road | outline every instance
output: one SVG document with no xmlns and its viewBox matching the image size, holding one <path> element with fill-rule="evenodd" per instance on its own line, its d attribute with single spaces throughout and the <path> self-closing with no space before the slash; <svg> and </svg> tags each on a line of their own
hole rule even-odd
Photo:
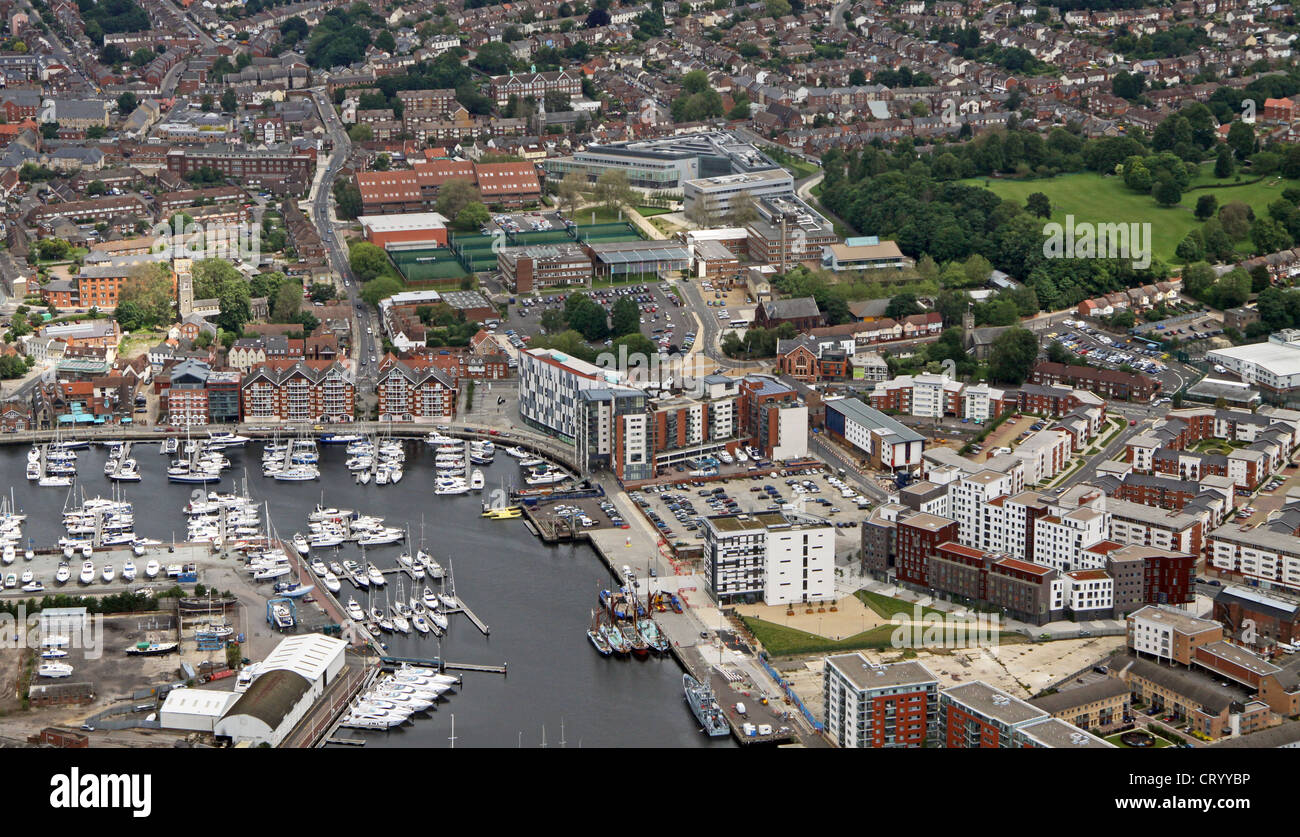
<svg viewBox="0 0 1300 837">
<path fill-rule="evenodd" d="M 831 12 L 831 25 L 835 28 L 847 32 L 847 24 L 843 17 L 853 0 L 842 0 L 834 6 Z"/>
<path fill-rule="evenodd" d="M 313 87 L 311 91 L 332 144 L 332 151 L 323 171 L 314 185 L 307 209 L 325 246 L 331 267 L 342 279 L 343 287 L 358 321 L 355 356 L 358 390 L 373 391 L 373 387 L 361 387 L 362 382 L 373 382 L 377 366 L 372 360 L 380 355 L 379 324 L 377 314 L 359 298 L 360 287 L 358 279 L 351 269 L 332 210 L 334 182 L 350 155 L 351 143 L 346 131 L 323 87 Z"/>
</svg>

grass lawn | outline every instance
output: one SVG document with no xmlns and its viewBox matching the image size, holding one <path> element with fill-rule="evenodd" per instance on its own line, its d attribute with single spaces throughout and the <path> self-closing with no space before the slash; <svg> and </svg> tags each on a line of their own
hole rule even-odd
<svg viewBox="0 0 1300 837">
<path fill-rule="evenodd" d="M 753 617 L 741 617 L 746 625 L 771 656 L 811 655 L 862 649 L 880 649 L 892 647 L 891 636 L 897 628 L 893 625 L 882 626 L 839 640 L 833 640 L 811 633 L 783 626 Z"/>
<path fill-rule="evenodd" d="M 864 589 L 856 591 L 854 595 L 878 615 L 887 619 L 891 619 L 897 614 L 901 613 L 911 617 L 914 611 L 915 603 L 887 596 Z M 931 607 L 922 607 L 921 612 L 923 616 L 934 614 L 945 616 L 945 612 Z"/>
<path fill-rule="evenodd" d="M 1121 741 L 1121 733 L 1103 739 L 1119 748 L 1124 749 L 1157 749 L 1172 746 L 1172 743 L 1164 739 L 1157 735 L 1154 735 L 1154 742 L 1152 747 L 1148 748 L 1133 748 Z"/>
<path fill-rule="evenodd" d="M 150 330 L 133 332 L 123 337 L 118 348 L 118 355 L 125 358 L 132 358 L 142 353 L 152 346 L 156 345 L 166 337 L 166 330 Z"/>
<path fill-rule="evenodd" d="M 782 166 L 792 173 L 796 180 L 800 180 L 811 176 L 815 174 L 819 171 L 819 167 L 811 163 L 795 158 L 789 160 L 781 163 Z"/>
<path fill-rule="evenodd" d="M 1089 172 L 1069 174 L 1047 179 L 1019 180 L 976 178 L 965 181 L 968 185 L 985 186 L 1001 197 L 1012 200 L 1023 206 L 1029 194 L 1041 191 L 1050 198 L 1053 210 L 1051 220 L 1064 224 L 1066 214 L 1074 216 L 1075 222 L 1108 223 L 1150 222 L 1152 226 L 1153 256 L 1173 264 L 1175 248 L 1192 229 L 1200 226 L 1193 213 L 1197 201 L 1203 194 L 1214 194 L 1220 205 L 1233 201 L 1243 201 L 1250 205 L 1257 216 L 1267 216 L 1267 205 L 1280 197 L 1284 189 L 1300 185 L 1299 181 L 1270 176 L 1255 184 L 1238 186 L 1214 180 L 1211 168 L 1203 168 L 1201 174 L 1191 182 L 1193 186 L 1215 184 L 1214 188 L 1185 191 L 1179 205 L 1167 208 L 1159 206 L 1151 196 L 1134 193 L 1116 176 L 1103 176 Z M 1238 247 L 1244 253 L 1250 252 L 1249 242 Z"/>
<path fill-rule="evenodd" d="M 659 215 L 667 214 L 673 211 L 672 209 L 660 207 L 637 206 L 636 211 L 643 217 L 653 217 Z"/>
</svg>

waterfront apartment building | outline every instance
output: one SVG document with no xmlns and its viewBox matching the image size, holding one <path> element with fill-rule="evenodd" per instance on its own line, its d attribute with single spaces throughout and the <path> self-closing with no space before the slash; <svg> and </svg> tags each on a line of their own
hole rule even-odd
<svg viewBox="0 0 1300 837">
<path fill-rule="evenodd" d="M 240 386 L 244 421 L 271 421 L 351 422 L 355 416 L 355 382 L 350 372 L 338 362 L 286 359 L 267 362 L 250 370 Z"/>
<path fill-rule="evenodd" d="M 833 656 L 825 659 L 823 682 L 825 717 L 825 736 L 842 748 L 914 748 L 924 746 L 932 731 L 937 714 L 938 680 L 924 665 L 913 661 L 882 664 L 873 663 L 860 653 Z"/>
<path fill-rule="evenodd" d="M 378 417 L 379 421 L 416 422 L 445 421 L 455 417 L 458 390 L 455 382 L 431 357 L 417 357 L 399 360 L 389 353 L 381 362 L 376 388 L 378 403 Z"/>
<path fill-rule="evenodd" d="M 835 529 L 830 523 L 812 516 L 767 512 L 750 515 L 743 514 L 710 516 L 703 519 L 705 565 L 706 577 L 715 598 L 723 604 L 760 601 L 768 605 L 831 601 L 836 596 L 834 583 Z"/>
<path fill-rule="evenodd" d="M 521 419 L 530 426 L 556 436 L 563 441 L 572 443 L 578 435 L 579 415 L 579 392 L 589 389 L 600 389 L 623 385 L 623 376 L 614 370 L 600 367 L 552 349 L 530 349 L 519 355 L 519 406 Z"/>
<path fill-rule="evenodd" d="M 1110 748 L 1114 746 L 1092 734 L 1052 716 L 1043 710 L 981 681 L 975 681 L 950 687 L 939 692 L 937 723 L 937 736 L 940 747 L 954 749 L 1006 748 L 1059 748 L 1063 749 Z"/>
</svg>

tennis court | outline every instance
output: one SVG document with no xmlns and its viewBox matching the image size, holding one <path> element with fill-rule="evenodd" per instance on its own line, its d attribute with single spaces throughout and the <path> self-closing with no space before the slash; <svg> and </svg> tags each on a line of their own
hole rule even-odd
<svg viewBox="0 0 1300 837">
<path fill-rule="evenodd" d="M 407 281 L 416 281 L 463 278 L 468 273 L 451 250 L 444 248 L 431 248 L 433 249 L 390 250 L 389 255 L 398 270 Z"/>
<path fill-rule="evenodd" d="M 613 222 L 588 225 L 578 227 L 578 240 L 584 242 L 604 242 L 609 243 L 641 240 L 643 238 L 637 229 L 628 222 Z"/>
</svg>

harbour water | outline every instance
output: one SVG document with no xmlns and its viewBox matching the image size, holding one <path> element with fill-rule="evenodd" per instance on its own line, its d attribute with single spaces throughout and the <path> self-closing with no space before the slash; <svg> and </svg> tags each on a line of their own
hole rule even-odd
<svg viewBox="0 0 1300 837">
<path fill-rule="evenodd" d="M 517 461 L 501 453 L 484 470 L 488 489 L 481 495 L 433 496 L 433 456 L 422 442 L 407 442 L 406 478 L 396 486 L 356 485 L 346 467 L 344 446 L 320 446 L 320 481 L 280 482 L 261 476 L 261 443 L 224 450 L 234 466 L 202 490 L 231 491 L 247 467 L 249 495 L 269 504 L 271 519 L 283 539 L 307 528 L 307 514 L 322 498 L 327 505 L 385 517 L 387 525 L 408 527 L 417 546 L 423 517 L 426 550 L 454 572 L 455 591 L 491 628 L 485 638 L 463 615 L 451 616 L 451 629 L 441 642 L 429 636 L 388 636 L 389 652 L 397 656 L 442 657 L 457 662 L 508 664 L 508 675 L 467 672 L 457 694 L 411 724 L 386 732 L 347 730 L 348 738 L 365 738 L 369 747 L 448 747 L 454 712 L 456 747 L 536 747 L 545 739 L 548 747 L 561 746 L 561 723 L 566 747 L 734 747 L 732 739 L 708 739 L 683 701 L 680 666 L 669 656 L 644 660 L 603 658 L 591 646 L 585 634 L 598 589 L 609 586 L 612 577 L 586 544 L 546 546 L 528 532 L 522 520 L 494 521 L 479 517 L 481 503 L 492 489 L 520 481 Z M 167 457 L 159 455 L 157 443 L 140 444 L 134 450 L 144 481 L 119 486 L 126 499 L 134 502 L 137 534 L 169 542 L 186 531 L 182 508 L 197 487 L 166 482 Z M 62 534 L 61 515 L 69 491 L 65 488 L 40 488 L 24 478 L 28 446 L 0 446 L 0 469 L 7 498 L 10 485 L 18 508 L 28 514 L 23 533 L 38 546 L 52 546 Z M 88 496 L 110 496 L 114 484 L 104 476 L 105 448 L 78 451 L 78 486 Z M 396 566 L 401 544 L 366 549 L 366 558 L 385 570 Z M 360 548 L 351 543 L 338 550 L 323 550 L 323 560 L 360 560 Z M 408 575 L 388 575 L 390 596 L 411 584 Z M 365 606 L 365 595 L 344 580 L 341 601 L 353 595 Z"/>
</svg>

